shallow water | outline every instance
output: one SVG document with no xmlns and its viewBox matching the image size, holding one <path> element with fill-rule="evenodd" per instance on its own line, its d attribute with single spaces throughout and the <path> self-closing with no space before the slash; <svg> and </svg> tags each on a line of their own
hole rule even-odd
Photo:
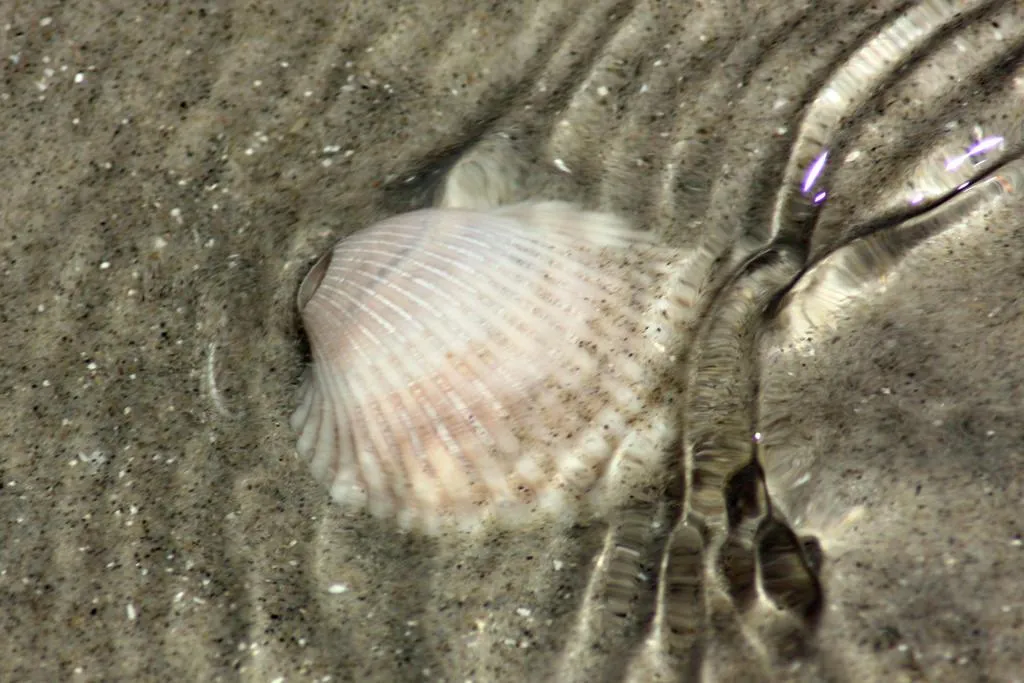
<svg viewBox="0 0 1024 683">
<path fill-rule="evenodd" d="M 491 4 L 208 5 L 200 9 L 79 4 L 48 14 L 21 3 L 3 6 L 5 150 L 3 221 L 6 410 L 0 412 L 6 455 L 0 462 L 2 679 L 509 680 L 1013 680 L 1024 654 L 1020 524 L 1022 423 L 1020 217 L 1024 12 L 1019 2 L 723 3 L 675 7 L 655 3 L 539 1 L 496 10 Z M 675 245 L 708 253 L 707 297 L 688 363 L 680 480 L 692 486 L 587 526 L 425 539 L 335 507 L 297 459 L 287 422 L 306 355 L 293 300 L 304 270 L 336 239 L 381 217 L 427 204 L 453 162 L 480 149 L 521 174 L 499 193 L 568 200 L 622 213 Z M 689 581 L 712 558 L 692 527 L 726 528 L 725 567 L 719 580 Z M 754 451 L 765 475 L 734 479 L 728 499 L 709 481 L 746 463 Z M 784 524 L 753 534 L 768 502 Z M 753 557 L 760 557 L 761 583 L 749 583 Z M 785 528 L 816 541 L 793 547 Z"/>
</svg>

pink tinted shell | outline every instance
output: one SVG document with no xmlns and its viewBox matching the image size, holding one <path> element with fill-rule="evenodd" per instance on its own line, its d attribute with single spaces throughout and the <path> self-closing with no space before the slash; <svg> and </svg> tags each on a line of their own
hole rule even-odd
<svg viewBox="0 0 1024 683">
<path fill-rule="evenodd" d="M 430 209 L 393 217 L 342 240 L 314 266 L 301 286 L 298 301 L 313 357 L 292 422 L 299 435 L 298 450 L 340 503 L 397 519 L 401 525 L 431 531 L 451 525 L 473 529 L 486 519 L 522 520 L 538 509 L 559 513 L 580 508 L 606 475 L 617 451 L 659 391 L 674 347 L 691 318 L 695 288 L 678 275 L 684 254 L 661 246 L 610 214 L 583 211 L 562 203 L 532 203 L 490 210 Z"/>
</svg>

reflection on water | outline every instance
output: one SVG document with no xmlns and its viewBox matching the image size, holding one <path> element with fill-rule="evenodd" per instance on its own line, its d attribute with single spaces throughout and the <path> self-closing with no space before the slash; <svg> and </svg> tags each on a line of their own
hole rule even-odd
<svg viewBox="0 0 1024 683">
<path fill-rule="evenodd" d="M 1018 58 L 1023 35 L 1020 3 L 930 2 L 920 2 L 867 38 L 829 76 L 806 107 L 765 233 L 737 242 L 739 252 L 720 262 L 740 265 L 709 271 L 709 297 L 689 356 L 683 431 L 685 494 L 668 515 L 671 533 L 654 535 L 638 521 L 651 519 L 650 510 L 626 511 L 610 529 L 597 567 L 607 575 L 604 609 L 582 610 L 578 635 L 589 643 L 573 645 L 561 671 L 562 680 L 584 680 L 589 653 L 614 643 L 606 620 L 650 620 L 642 642 L 621 642 L 611 648 L 633 653 L 625 674 L 629 680 L 689 680 L 700 671 L 715 680 L 755 680 L 812 652 L 816 622 L 829 594 L 820 573 L 828 561 L 827 545 L 813 535 L 841 527 L 863 510 L 812 505 L 791 494 L 809 479 L 810 464 L 785 462 L 772 406 L 759 399 L 761 353 L 814 353 L 816 338 L 840 323 L 845 307 L 885 287 L 914 248 L 948 231 L 974 231 L 1015 214 L 1024 177 L 1024 108 L 1006 102 L 1024 95 L 1024 67 Z M 637 607 L 637 582 L 620 578 L 643 575 L 641 543 L 661 543 L 655 603 L 650 612 Z M 907 140 L 903 132 L 912 129 L 930 131 L 926 140 Z M 867 186 L 875 200 L 852 207 Z M 723 256 L 713 235 L 705 248 Z M 914 143 L 926 153 L 908 159 Z M 807 681 L 823 673 L 810 665 Z"/>
<path fill-rule="evenodd" d="M 1019 189 L 1024 181 L 1024 108 L 1016 104 L 1024 95 L 1024 20 L 1020 3 L 932 0 L 915 4 L 866 31 L 829 69 L 811 73 L 811 82 L 779 173 L 768 219 L 737 231 L 726 220 L 733 197 L 712 194 L 706 216 L 717 216 L 722 225 L 703 223 L 689 277 L 701 282 L 702 298 L 681 367 L 680 447 L 661 499 L 631 498 L 612 511 L 557 668 L 557 680 L 763 680 L 782 670 L 812 681 L 825 679 L 843 665 L 819 652 L 815 639 L 830 597 L 829 548 L 873 503 L 851 505 L 807 493 L 807 485 L 821 468 L 837 467 L 835 453 L 817 453 L 795 460 L 790 417 L 762 392 L 766 358 L 812 356 L 827 332 L 840 328 L 849 311 L 897 281 L 914 250 L 949 233 L 970 234 L 1019 213 Z M 436 195 L 440 206 L 484 208 L 515 202 L 543 188 L 524 186 L 532 180 L 508 134 L 478 144 L 452 165 Z M 681 166 L 700 163 L 700 142 L 686 140 L 671 148 L 681 159 L 667 163 L 661 189 L 667 195 L 683 184 Z M 553 133 L 550 164 L 565 176 L 586 172 L 579 164 L 567 165 L 556 149 L 569 127 L 567 119 Z M 607 84 L 597 89 L 599 101 L 610 96 Z M 692 195 L 710 194 L 693 180 Z"/>
</svg>

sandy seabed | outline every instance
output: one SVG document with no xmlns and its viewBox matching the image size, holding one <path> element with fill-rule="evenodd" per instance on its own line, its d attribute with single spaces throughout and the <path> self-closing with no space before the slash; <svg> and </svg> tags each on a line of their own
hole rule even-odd
<svg viewBox="0 0 1024 683">
<path fill-rule="evenodd" d="M 736 239 L 764 233 L 804 111 L 839 63 L 914 3 L 526 1 L 312 2 L 6 2 L 1 5 L 2 227 L 0 477 L 0 679 L 7 681 L 221 680 L 450 681 L 616 680 L 626 677 L 627 649 L 584 645 L 581 606 L 601 543 L 602 525 L 426 539 L 336 508 L 296 456 L 288 419 L 307 354 L 293 299 L 306 267 L 337 238 L 388 214 L 424 205 L 442 173 L 460 154 L 503 133 L 522 161 L 528 192 L 621 212 L 677 245 L 695 244 L 706 229 L 733 226 Z M 999 681 L 1024 680 L 1024 555 L 1020 514 L 1024 483 L 1023 214 L 1018 205 L 924 243 L 811 354 L 771 355 L 762 383 L 775 415 L 792 416 L 790 459 L 811 474 L 793 504 L 836 525 L 821 527 L 826 604 L 809 651 L 737 659 L 735 671 L 708 658 L 707 680 Z M 995 128 L 1021 114 L 1024 13 L 1017 2 L 960 2 L 963 17 L 939 33 L 857 115 L 846 140 L 848 173 L 836 180 L 826 226 L 870 220 L 944 131 Z M 643 623 L 624 626 L 626 644 L 641 642 Z"/>
</svg>

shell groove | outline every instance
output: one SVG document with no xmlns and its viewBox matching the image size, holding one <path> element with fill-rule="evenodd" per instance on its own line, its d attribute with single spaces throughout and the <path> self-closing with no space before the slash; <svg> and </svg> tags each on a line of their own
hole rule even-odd
<svg viewBox="0 0 1024 683">
<path fill-rule="evenodd" d="M 292 423 L 299 435 L 298 450 L 340 503 L 395 517 L 403 526 L 434 530 L 448 523 L 474 529 L 484 518 L 517 519 L 538 507 L 557 512 L 576 507 L 604 476 L 616 451 L 650 401 L 670 356 L 668 350 L 689 320 L 696 289 L 681 276 L 684 253 L 665 248 L 610 214 L 587 212 L 562 203 L 532 203 L 491 210 L 431 209 L 393 217 L 342 240 L 311 269 L 297 297 L 313 358 Z"/>
</svg>

